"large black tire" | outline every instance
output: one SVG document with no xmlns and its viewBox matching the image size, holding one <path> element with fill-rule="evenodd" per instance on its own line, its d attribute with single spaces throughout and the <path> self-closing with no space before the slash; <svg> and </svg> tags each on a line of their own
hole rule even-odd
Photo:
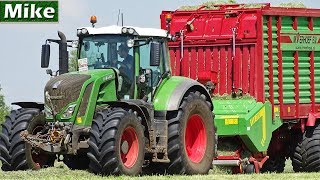
<svg viewBox="0 0 320 180">
<path fill-rule="evenodd" d="M 172 114 L 168 121 L 168 154 L 170 162 L 167 170 L 169 174 L 207 174 L 211 166 L 214 154 L 215 140 L 215 131 L 213 118 L 213 114 L 211 110 L 211 104 L 206 100 L 206 96 L 197 91 L 198 92 L 191 92 L 185 96 L 176 114 Z M 197 145 L 195 145 L 196 139 L 199 140 Z M 201 139 L 197 139 L 198 136 Z"/>
<path fill-rule="evenodd" d="M 277 156 L 279 157 L 271 157 L 265 162 L 263 166 L 260 170 L 262 173 L 270 172 L 271 173 L 282 173 L 284 170 L 286 158 L 282 156 Z"/>
<path fill-rule="evenodd" d="M 294 149 L 291 157 L 292 165 L 294 172 L 304 172 L 305 170 L 305 158 L 306 152 L 302 146 L 302 141 L 303 137 L 302 134 L 297 134 L 293 137 L 295 137 L 295 141 L 294 139 L 293 144 Z"/>
<path fill-rule="evenodd" d="M 127 110 L 120 108 L 114 108 L 112 109 L 105 109 L 96 113 L 91 127 L 89 143 L 89 151 L 88 156 L 90 160 L 89 168 L 93 173 L 105 175 L 121 175 L 123 174 L 132 176 L 137 175 L 141 172 L 144 159 L 145 140 L 144 135 L 143 127 L 141 123 L 141 118 L 136 115 L 138 114 L 131 110 Z"/>
<path fill-rule="evenodd" d="M 301 143 L 297 143 L 296 150 L 293 156 L 292 160 L 292 164 L 295 172 L 319 172 L 320 170 L 320 123 L 318 123 L 313 127 L 307 127 L 303 135 Z"/>
<path fill-rule="evenodd" d="M 305 157 L 305 170 L 307 170 L 309 172 L 319 172 L 320 170 L 320 123 L 317 123 L 315 126 L 305 131 L 305 137 L 303 140 L 302 144 L 304 148 L 306 153 Z"/>
<path fill-rule="evenodd" d="M 250 164 L 246 165 L 246 167 L 244 169 L 244 173 L 247 174 L 254 174 L 256 172 L 254 164 Z"/>
<path fill-rule="evenodd" d="M 65 164 L 72 170 L 85 170 L 89 168 L 89 160 L 86 153 L 80 153 L 76 155 L 65 155 L 63 160 L 64 164 Z"/>
<path fill-rule="evenodd" d="M 20 136 L 20 133 L 25 130 L 29 130 L 27 131 L 34 134 L 40 131 L 43 127 L 45 123 L 43 113 L 41 113 L 39 109 L 29 108 L 23 108 L 16 110 L 12 111 L 10 115 L 6 116 L 6 120 L 2 125 L 2 131 L 0 135 L 0 159 L 2 162 L 2 170 L 7 171 L 21 170 L 32 169 L 37 169 L 41 167 L 48 167 L 54 165 L 55 157 L 54 155 L 49 155 L 38 149 L 33 148 L 28 144 L 23 141 Z"/>
</svg>

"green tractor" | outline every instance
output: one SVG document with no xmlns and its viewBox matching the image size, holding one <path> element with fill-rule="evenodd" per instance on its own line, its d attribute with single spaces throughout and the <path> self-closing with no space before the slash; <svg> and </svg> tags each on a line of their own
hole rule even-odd
<svg viewBox="0 0 320 180">
<path fill-rule="evenodd" d="M 144 171 L 145 173 L 166 172 L 170 174 L 206 174 L 210 169 L 215 151 L 215 131 L 213 119 L 213 106 L 208 89 L 198 82 L 189 78 L 172 76 L 170 70 L 170 62 L 167 41 L 174 39 L 165 30 L 144 28 L 113 26 L 98 28 L 90 27 L 77 29 L 78 41 L 72 41 L 72 46 L 77 48 L 78 56 L 78 72 L 68 72 L 68 53 L 67 48 L 71 42 L 67 40 L 63 33 L 58 32 L 60 39 L 48 39 L 42 47 L 41 67 L 46 69 L 49 65 L 50 53 L 50 42 L 59 43 L 59 70 L 54 74 L 50 69 L 46 72 L 52 76 L 44 88 L 44 103 L 28 102 L 20 102 L 12 103 L 22 108 L 10 112 L 2 126 L 2 131 L 0 135 L 0 159 L 2 163 L 2 170 L 9 171 L 43 168 L 53 166 L 55 160 L 62 161 L 71 169 L 87 169 L 91 172 L 104 175 L 137 175 Z"/>
</svg>

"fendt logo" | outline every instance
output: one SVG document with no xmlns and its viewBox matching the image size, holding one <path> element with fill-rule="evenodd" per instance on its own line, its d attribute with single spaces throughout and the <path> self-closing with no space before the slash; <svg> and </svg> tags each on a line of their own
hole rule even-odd
<svg viewBox="0 0 320 180">
<path fill-rule="evenodd" d="M 50 1 L 0 1 L 0 23 L 20 23 L 18 22 L 26 23 L 30 22 L 43 23 L 51 23 L 58 22 L 58 2 L 57 0 L 54 0 Z"/>
</svg>

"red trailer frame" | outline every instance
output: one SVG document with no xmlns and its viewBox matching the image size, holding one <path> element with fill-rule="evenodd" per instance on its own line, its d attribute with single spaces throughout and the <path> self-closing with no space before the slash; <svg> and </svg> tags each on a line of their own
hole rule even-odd
<svg viewBox="0 0 320 180">
<path fill-rule="evenodd" d="M 320 84 L 317 80 L 320 76 L 318 74 L 317 57 L 316 53 L 320 42 L 320 9 L 290 8 L 271 7 L 270 4 L 263 4 L 259 7 L 248 7 L 244 4 L 234 4 L 230 5 L 218 5 L 216 10 L 205 10 L 203 6 L 197 10 L 187 11 L 163 11 L 160 16 L 162 29 L 167 29 L 171 34 L 176 36 L 178 41 L 169 43 L 170 49 L 172 71 L 174 75 L 180 75 L 199 80 L 198 74 L 205 72 L 216 72 L 218 82 L 213 94 L 230 94 L 234 91 L 241 91 L 254 97 L 259 102 L 270 101 L 273 107 L 273 117 L 280 117 L 283 121 L 302 120 L 302 131 L 305 126 L 314 126 L 316 119 L 320 117 L 320 88 Z M 309 35 L 318 40 L 311 50 L 291 49 L 285 48 L 294 45 L 290 36 L 299 36 L 301 32 L 310 32 Z M 308 61 L 308 66 L 304 63 Z"/>
</svg>

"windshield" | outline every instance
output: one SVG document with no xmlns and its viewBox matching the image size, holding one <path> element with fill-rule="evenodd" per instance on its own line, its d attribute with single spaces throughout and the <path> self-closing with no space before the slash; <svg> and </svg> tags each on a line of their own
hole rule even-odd
<svg viewBox="0 0 320 180">
<path fill-rule="evenodd" d="M 132 64 L 128 62 L 133 60 L 132 59 L 133 52 L 132 48 L 127 48 L 127 41 L 130 37 L 126 36 L 116 35 L 97 35 L 93 36 L 84 37 L 81 42 L 80 52 L 79 59 L 87 59 L 88 67 L 90 69 L 102 69 L 112 67 L 119 68 L 123 62 L 130 66 Z"/>
</svg>

